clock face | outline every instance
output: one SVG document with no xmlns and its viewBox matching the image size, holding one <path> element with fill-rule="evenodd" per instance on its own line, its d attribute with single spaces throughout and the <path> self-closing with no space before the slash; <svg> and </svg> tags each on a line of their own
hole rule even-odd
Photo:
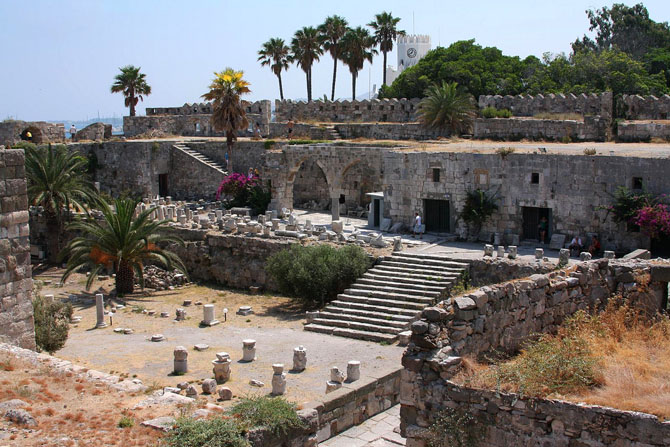
<svg viewBox="0 0 670 447">
<path fill-rule="evenodd" d="M 407 56 L 410 58 L 412 58 L 416 57 L 417 53 L 417 50 L 414 48 L 409 48 L 407 51 Z"/>
</svg>

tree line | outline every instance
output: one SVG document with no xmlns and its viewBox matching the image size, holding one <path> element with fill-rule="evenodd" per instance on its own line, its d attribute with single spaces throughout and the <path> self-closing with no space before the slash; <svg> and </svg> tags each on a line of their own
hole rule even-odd
<svg viewBox="0 0 670 447">
<path fill-rule="evenodd" d="M 595 37 L 591 38 L 586 35 L 572 43 L 570 55 L 545 53 L 541 59 L 535 56 L 521 57 L 505 55 L 497 47 L 483 47 L 470 40 L 456 42 L 445 48 L 440 47 L 431 51 L 414 66 L 404 70 L 391 86 L 382 86 L 379 96 L 385 98 L 408 98 L 423 97 L 429 86 L 436 84 L 457 82 L 460 86 L 476 97 L 480 95 L 508 95 L 550 93 L 586 93 L 612 91 L 615 95 L 624 94 L 661 95 L 670 92 L 670 28 L 667 22 L 658 23 L 651 19 L 645 6 L 641 3 L 631 7 L 621 4 L 586 11 L 590 24 L 589 31 L 595 32 Z"/>
<path fill-rule="evenodd" d="M 308 102 L 312 100 L 312 66 L 327 51 L 333 59 L 333 70 L 332 87 L 330 101 L 334 100 L 338 61 L 342 62 L 348 67 L 352 77 L 352 99 L 356 98 L 356 83 L 358 74 L 366 61 L 372 63 L 373 56 L 381 51 L 383 55 L 383 83 L 386 84 L 387 53 L 393 50 L 393 44 L 397 36 L 406 34 L 396 27 L 401 18 L 393 17 L 391 12 L 383 12 L 376 15 L 374 20 L 367 25 L 373 32 L 361 26 L 351 28 L 345 18 L 337 15 L 329 16 L 320 26 L 306 26 L 295 32 L 289 46 L 282 38 L 274 37 L 264 43 L 258 53 L 258 60 L 262 66 L 269 66 L 278 79 L 280 98 L 284 100 L 284 95 L 281 75 L 293 62 L 305 72 Z"/>
</svg>

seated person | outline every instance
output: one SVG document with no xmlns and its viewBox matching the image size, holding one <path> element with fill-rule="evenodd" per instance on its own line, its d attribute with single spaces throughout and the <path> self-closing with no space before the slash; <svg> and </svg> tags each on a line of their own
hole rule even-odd
<svg viewBox="0 0 670 447">
<path fill-rule="evenodd" d="M 577 236 L 574 236 L 567 248 L 571 250 L 571 254 L 572 252 L 581 253 L 584 247 L 581 237 Z"/>
<path fill-rule="evenodd" d="M 593 256 L 601 250 L 601 245 L 597 237 L 598 236 L 593 235 L 591 243 L 588 249 L 589 253 Z"/>
</svg>

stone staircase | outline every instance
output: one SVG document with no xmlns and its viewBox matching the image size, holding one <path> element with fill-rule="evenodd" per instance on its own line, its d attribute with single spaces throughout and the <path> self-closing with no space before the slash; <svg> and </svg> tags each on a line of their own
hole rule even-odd
<svg viewBox="0 0 670 447">
<path fill-rule="evenodd" d="M 177 142 L 173 147 L 182 152 L 197 160 L 201 163 L 219 171 L 223 175 L 227 175 L 227 170 L 217 162 L 213 160 L 209 157 L 196 150 L 191 148 L 184 142 Z"/>
<path fill-rule="evenodd" d="M 467 268 L 468 264 L 451 261 L 439 256 L 400 252 L 394 254 L 369 270 L 348 289 L 341 294 L 314 317 L 303 329 L 309 331 L 379 342 L 395 342 L 399 333 L 408 329 L 410 324 L 418 318 L 425 307 L 435 304 L 439 299 L 444 298 Z"/>
<path fill-rule="evenodd" d="M 329 139 L 334 140 L 342 140 L 342 138 L 340 134 L 337 130 L 334 125 L 328 125 L 330 126 L 326 126 L 326 128 L 327 132 L 330 137 Z"/>
</svg>

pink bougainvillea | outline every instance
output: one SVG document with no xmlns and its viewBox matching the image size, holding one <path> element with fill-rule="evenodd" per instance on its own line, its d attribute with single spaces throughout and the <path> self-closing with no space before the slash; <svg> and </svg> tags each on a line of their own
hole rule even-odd
<svg viewBox="0 0 670 447">
<path fill-rule="evenodd" d="M 237 198 L 244 195 L 249 188 L 257 185 L 258 181 L 258 177 L 254 176 L 250 178 L 242 174 L 234 173 L 227 176 L 220 184 L 216 193 L 216 200 L 219 200 L 222 195 L 225 195 Z"/>
<path fill-rule="evenodd" d="M 670 210 L 667 204 L 658 203 L 657 204 L 643 207 L 644 208 L 639 209 L 634 219 L 634 223 L 639 226 L 643 233 L 652 238 L 657 238 L 663 236 L 670 236 Z"/>
</svg>

